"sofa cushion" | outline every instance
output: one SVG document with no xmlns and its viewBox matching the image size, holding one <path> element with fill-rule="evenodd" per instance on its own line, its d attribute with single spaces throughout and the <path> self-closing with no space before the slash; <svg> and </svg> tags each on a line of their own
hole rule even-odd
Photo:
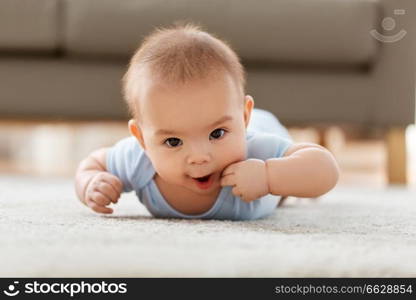
<svg viewBox="0 0 416 300">
<path fill-rule="evenodd" d="M 169 25 L 178 20 L 188 20 L 197 22 L 206 29 L 229 41 L 243 59 L 254 61 L 281 62 L 359 64 L 368 62 L 376 55 L 377 43 L 369 34 L 370 30 L 376 27 L 379 2 L 372 0 L 272 0 L 267 1 L 247 0 L 243 1 L 235 0 L 178 0 L 174 1 L 156 0 L 122 0 L 66 0 L 66 32 L 65 47 L 69 54 L 78 56 L 93 55 L 104 55 L 117 56 L 125 58 L 131 55 L 140 43 L 141 39 L 155 27 Z"/>
<path fill-rule="evenodd" d="M 59 32 L 58 18 L 59 0 L 0 0 L 0 51 L 4 50 L 9 51 L 44 51 L 49 52 L 55 50 L 58 45 L 58 30 Z"/>
</svg>

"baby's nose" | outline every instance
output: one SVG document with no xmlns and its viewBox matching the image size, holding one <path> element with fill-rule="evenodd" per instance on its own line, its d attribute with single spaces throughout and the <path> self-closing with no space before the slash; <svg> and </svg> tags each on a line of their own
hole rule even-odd
<svg viewBox="0 0 416 300">
<path fill-rule="evenodd" d="M 189 158 L 188 163 L 191 164 L 203 164 L 209 162 L 209 160 L 208 156 L 203 156 L 199 155 L 201 156 L 193 156 Z"/>
<path fill-rule="evenodd" d="M 203 164 L 209 162 L 211 159 L 211 150 L 209 144 L 202 141 L 198 141 L 198 142 L 188 144 L 188 155 L 187 160 L 188 164 Z"/>
<path fill-rule="evenodd" d="M 207 163 L 210 161 L 210 157 L 209 154 L 200 153 L 198 154 L 191 154 L 188 158 L 188 164 L 202 164 Z"/>
</svg>

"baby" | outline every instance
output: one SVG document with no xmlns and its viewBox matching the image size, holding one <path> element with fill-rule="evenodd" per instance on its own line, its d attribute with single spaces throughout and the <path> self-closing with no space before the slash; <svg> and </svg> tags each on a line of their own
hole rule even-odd
<svg viewBox="0 0 416 300">
<path fill-rule="evenodd" d="M 284 196 L 316 197 L 329 191 L 335 186 L 339 175 L 337 163 L 330 152 L 317 144 L 305 143 L 293 143 L 287 131 L 279 122 L 273 114 L 264 110 L 254 109 L 254 99 L 245 93 L 245 77 L 244 70 L 237 56 L 227 43 L 193 25 L 188 24 L 157 30 L 147 37 L 132 59 L 123 80 L 124 97 L 133 118 L 127 123 L 132 136 L 122 140 L 112 147 L 96 150 L 81 162 L 76 173 L 76 192 L 82 202 L 96 212 L 106 214 L 114 212 L 110 205 L 117 203 L 121 193 L 133 191 L 154 217 L 246 220 L 261 218 L 273 213 L 280 198 Z"/>
</svg>

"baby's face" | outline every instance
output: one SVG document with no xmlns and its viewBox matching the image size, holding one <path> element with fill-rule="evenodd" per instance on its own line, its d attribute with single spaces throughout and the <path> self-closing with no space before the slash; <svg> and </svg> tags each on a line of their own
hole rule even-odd
<svg viewBox="0 0 416 300">
<path fill-rule="evenodd" d="M 225 74 L 221 78 L 196 81 L 179 87 L 175 87 L 148 81 L 143 86 L 140 107 L 140 122 L 138 126 L 136 135 L 159 176 L 168 183 L 178 185 L 202 195 L 216 194 L 220 188 L 220 176 L 222 172 L 228 165 L 246 159 L 246 129 L 254 103 L 250 96 L 242 96 L 235 83 L 229 75 Z M 131 127 L 134 123 L 130 121 L 130 130 L 134 133 Z M 199 180 L 194 178 L 207 177 Z"/>
</svg>

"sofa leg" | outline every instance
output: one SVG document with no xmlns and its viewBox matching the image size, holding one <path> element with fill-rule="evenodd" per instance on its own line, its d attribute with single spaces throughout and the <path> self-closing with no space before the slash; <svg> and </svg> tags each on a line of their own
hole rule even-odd
<svg viewBox="0 0 416 300">
<path fill-rule="evenodd" d="M 387 159 L 387 176 L 389 184 L 407 184 L 407 169 L 406 146 L 406 127 L 393 127 L 388 129 L 385 135 L 385 139 Z"/>
</svg>

